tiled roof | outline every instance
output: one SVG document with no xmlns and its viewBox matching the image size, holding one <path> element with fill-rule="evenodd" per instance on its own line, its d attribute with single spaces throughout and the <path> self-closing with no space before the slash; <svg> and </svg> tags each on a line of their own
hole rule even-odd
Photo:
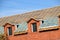
<svg viewBox="0 0 60 40">
<path fill-rule="evenodd" d="M 42 20 L 45 22 L 39 25 L 41 25 L 40 28 L 43 27 L 55 26 L 56 25 L 57 27 L 59 20 L 58 22 L 58 17 L 54 17 L 56 18 L 49 18 L 46 20 Z"/>
<path fill-rule="evenodd" d="M 4 34 L 4 27 L 0 27 L 0 34 Z"/>
<path fill-rule="evenodd" d="M 17 25 L 19 25 L 18 28 L 13 32 L 16 32 L 27 31 L 28 27 L 27 29 L 27 23 L 25 22 L 23 22 Z"/>
<path fill-rule="evenodd" d="M 15 24 L 19 24 L 19 23 L 28 21 L 31 17 L 39 19 L 47 19 L 52 17 L 56 17 L 56 16 L 60 15 L 60 6 L 56 6 L 58 7 L 49 8 L 41 10 L 38 10 L 26 13 L 17 15 L 6 17 L 0 18 L 0 26 L 4 25 L 6 23 Z"/>
</svg>

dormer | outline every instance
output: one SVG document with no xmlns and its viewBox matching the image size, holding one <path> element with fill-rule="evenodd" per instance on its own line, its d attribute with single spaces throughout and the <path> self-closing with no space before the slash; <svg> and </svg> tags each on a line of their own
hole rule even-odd
<svg viewBox="0 0 60 40">
<path fill-rule="evenodd" d="M 4 25 L 4 33 L 9 36 L 13 36 L 14 34 L 15 26 L 11 24 L 7 23 Z"/>
<path fill-rule="evenodd" d="M 32 18 L 29 20 L 28 20 L 27 24 L 28 22 L 28 33 L 38 32 L 39 31 L 40 21 Z"/>
</svg>

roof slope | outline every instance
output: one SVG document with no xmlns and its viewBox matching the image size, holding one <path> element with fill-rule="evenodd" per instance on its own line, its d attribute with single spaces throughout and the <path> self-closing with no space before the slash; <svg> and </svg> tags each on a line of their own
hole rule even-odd
<svg viewBox="0 0 60 40">
<path fill-rule="evenodd" d="M 35 11 L 22 14 L 12 16 L 0 18 L 0 26 L 4 25 L 5 23 L 18 24 L 22 22 L 24 22 L 28 21 L 31 17 L 41 19 L 39 18 L 43 19 L 47 19 L 52 17 L 56 17 L 56 16 L 60 15 L 60 6 L 56 6 L 58 7 L 49 8 L 41 10 L 39 10 Z"/>
</svg>

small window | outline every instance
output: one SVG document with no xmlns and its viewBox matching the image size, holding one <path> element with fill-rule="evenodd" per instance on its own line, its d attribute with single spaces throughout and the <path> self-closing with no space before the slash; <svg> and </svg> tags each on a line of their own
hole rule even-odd
<svg viewBox="0 0 60 40">
<path fill-rule="evenodd" d="M 8 34 L 11 35 L 12 35 L 12 27 L 8 27 Z"/>
<path fill-rule="evenodd" d="M 44 23 L 43 19 L 42 21 L 42 25 Z"/>
<path fill-rule="evenodd" d="M 17 25 L 17 29 L 19 26 L 20 25 Z"/>
<path fill-rule="evenodd" d="M 37 30 L 37 24 L 36 23 L 32 23 L 32 28 L 33 32 L 36 32 Z"/>
</svg>

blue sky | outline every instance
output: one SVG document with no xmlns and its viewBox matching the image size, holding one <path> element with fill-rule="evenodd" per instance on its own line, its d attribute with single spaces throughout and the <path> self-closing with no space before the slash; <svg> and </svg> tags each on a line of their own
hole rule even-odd
<svg viewBox="0 0 60 40">
<path fill-rule="evenodd" d="M 38 10 L 41 9 L 39 10 L 52 7 L 56 6 L 60 6 L 60 0 L 0 0 L 0 17 L 9 16 L 19 14 L 26 12 L 32 11 L 34 10 Z"/>
</svg>

